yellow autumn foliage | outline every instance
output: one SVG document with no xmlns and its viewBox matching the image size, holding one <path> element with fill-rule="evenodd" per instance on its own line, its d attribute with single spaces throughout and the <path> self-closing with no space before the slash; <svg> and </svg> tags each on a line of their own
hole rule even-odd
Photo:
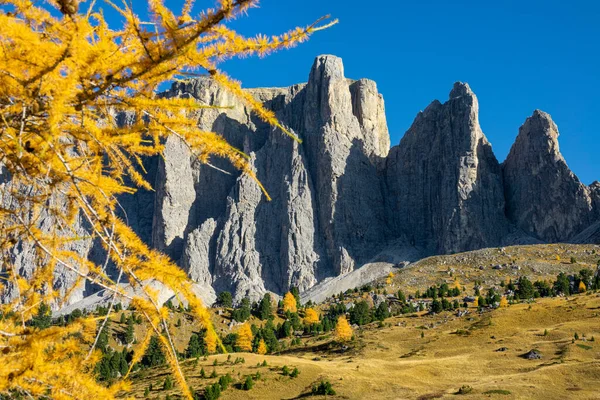
<svg viewBox="0 0 600 400">
<path fill-rule="evenodd" d="M 205 343 L 209 354 L 212 354 L 216 352 L 219 339 L 214 329 L 212 329 L 207 331 L 205 338 Z"/>
<path fill-rule="evenodd" d="M 45 396 L 54 399 L 111 399 L 128 388 L 127 377 L 108 386 L 97 384 L 93 370 L 101 355 L 95 347 L 101 330 L 117 302 L 129 303 L 144 317 L 147 333 L 133 355 L 132 365 L 141 359 L 153 334 L 158 338 L 184 398 L 194 398 L 180 368 L 168 321 L 168 312 L 148 283 L 158 281 L 187 301 L 200 324 L 207 330 L 207 347 L 213 353 L 220 346 L 209 313 L 195 293 L 189 277 L 164 254 L 148 247 L 118 215 L 118 196 L 153 187 L 144 177 L 143 157 L 162 155 L 164 139 L 176 135 L 201 163 L 210 163 L 211 157 L 223 157 L 258 182 L 245 154 L 228 144 L 221 135 L 199 129 L 191 109 L 228 107 L 224 104 L 202 105 L 192 99 L 162 98 L 157 95 L 163 83 L 206 74 L 249 106 L 260 119 L 299 140 L 235 81 L 218 68 L 221 62 L 232 57 L 260 56 L 304 42 L 312 33 L 333 25 L 336 21 L 319 25 L 323 20 L 278 36 L 245 37 L 227 27 L 226 21 L 244 15 L 258 0 L 217 0 L 214 8 L 196 11 L 193 0 L 186 0 L 180 12 L 174 12 L 161 0 L 134 3 L 148 14 L 148 22 L 139 18 L 132 2 L 103 2 L 102 6 L 113 8 L 122 20 L 111 26 L 96 1 L 59 0 L 40 2 L 28 0 L 4 0 L 0 12 L 0 166 L 9 181 L 0 187 L 0 249 L 6 280 L 3 286 L 14 288 L 15 299 L 1 307 L 0 343 L 3 353 L 0 368 L 0 395 L 14 392 L 25 398 Z M 39 330 L 26 325 L 43 303 L 59 307 L 83 281 L 93 282 L 111 296 L 107 317 L 85 317 L 66 326 Z M 72 242 L 83 239 L 103 245 L 107 259 L 96 264 L 72 249 Z M 35 264 L 33 275 L 27 275 L 11 263 L 19 249 L 29 249 Z M 53 290 L 56 271 L 77 276 L 75 284 L 64 293 Z M 135 116 L 130 126 L 118 126 L 116 116 L 125 113 Z M 105 272 L 109 263 L 119 272 L 116 281 Z M 118 283 L 128 281 L 137 289 L 133 295 Z"/>
<path fill-rule="evenodd" d="M 583 281 L 580 281 L 578 288 L 578 293 L 582 293 L 586 291 L 587 289 L 586 285 L 585 284 Z"/>
<path fill-rule="evenodd" d="M 309 325 L 315 324 L 319 322 L 319 316 L 317 312 L 317 311 L 312 308 L 307 308 L 305 311 L 304 324 Z"/>
<path fill-rule="evenodd" d="M 284 296 L 283 303 L 283 311 L 286 312 L 290 311 L 289 312 L 293 313 L 297 312 L 297 304 L 296 300 L 294 296 L 291 292 L 287 292 Z"/>
<path fill-rule="evenodd" d="M 238 334 L 236 341 L 236 345 L 243 351 L 252 351 L 252 346 L 253 334 L 250 326 L 248 323 L 244 323 L 239 329 Z"/>
<path fill-rule="evenodd" d="M 257 354 L 263 355 L 267 353 L 267 347 L 265 342 L 264 339 L 261 339 L 259 343 L 259 345 L 257 349 Z"/>
<path fill-rule="evenodd" d="M 353 333 L 352 329 L 350 325 L 345 316 L 340 316 L 337 321 L 335 332 L 335 336 L 337 340 L 341 342 L 345 342 L 351 340 Z"/>
<path fill-rule="evenodd" d="M 503 308 L 508 307 L 509 304 L 507 299 L 506 296 L 502 296 L 500 300 L 499 307 Z"/>
</svg>

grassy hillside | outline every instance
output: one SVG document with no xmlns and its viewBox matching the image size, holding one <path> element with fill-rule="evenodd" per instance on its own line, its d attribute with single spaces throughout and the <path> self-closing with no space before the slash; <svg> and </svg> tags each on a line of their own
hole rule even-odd
<svg viewBox="0 0 600 400">
<path fill-rule="evenodd" d="M 228 373 L 234 381 L 220 396 L 224 399 L 295 399 L 310 396 L 312 387 L 325 380 L 331 383 L 336 395 L 327 398 L 361 399 L 368 398 L 386 399 L 485 398 L 514 399 L 597 399 L 600 391 L 600 294 L 588 292 L 564 297 L 540 298 L 525 302 L 516 302 L 508 307 L 479 309 L 470 304 L 466 314 L 450 311 L 434 314 L 425 311 L 395 316 L 355 328 L 355 338 L 347 347 L 335 343 L 331 332 L 300 335 L 300 345 L 290 346 L 288 340 L 276 356 L 245 353 L 222 354 L 184 361 L 183 366 L 190 385 L 201 396 L 204 388 L 217 382 L 218 378 Z M 473 294 L 475 283 L 484 291 L 510 279 L 514 281 L 524 275 L 533 281 L 540 279 L 553 280 L 559 272 L 575 274 L 583 268 L 596 270 L 600 246 L 540 245 L 485 250 L 448 256 L 431 257 L 397 272 L 391 282 L 374 282 L 373 292 L 394 293 L 400 289 L 408 295 L 433 285 L 458 282 L 465 290 L 460 297 Z M 127 396 L 153 399 L 178 398 L 178 389 L 162 390 L 164 382 L 170 371 L 165 367 L 143 369 L 134 376 L 132 390 Z M 192 332 L 197 328 L 192 320 L 186 320 L 185 313 L 173 312 L 173 320 L 181 319 L 181 326 L 176 329 L 177 347 L 183 351 Z M 224 334 L 230 331 L 228 311 L 214 310 L 218 331 Z M 344 298 L 345 303 L 363 298 L 372 299 L 373 293 L 351 291 Z M 251 390 L 243 390 L 243 383 L 250 374 L 256 383 Z M 299 375 L 292 378 L 281 371 L 285 365 L 290 372 L 297 367 Z M 541 359 L 529 359 L 522 357 L 532 350 L 537 351 Z M 317 306 L 323 314 L 330 302 Z M 253 317 L 252 322 L 260 326 L 260 321 Z M 207 377 L 200 377 L 202 367 Z M 214 370 L 218 377 L 209 378 Z M 145 394 L 151 383 L 152 390 Z M 278 317 L 274 324 L 283 321 Z"/>
</svg>

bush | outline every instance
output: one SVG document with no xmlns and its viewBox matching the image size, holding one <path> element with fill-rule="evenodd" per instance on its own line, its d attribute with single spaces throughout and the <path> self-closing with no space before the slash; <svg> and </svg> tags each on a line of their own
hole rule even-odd
<svg viewBox="0 0 600 400">
<path fill-rule="evenodd" d="M 289 370 L 287 366 L 285 364 L 282 369 L 282 375 L 287 376 L 289 375 Z"/>
<path fill-rule="evenodd" d="M 242 389 L 247 391 L 252 389 L 254 385 L 254 381 L 251 376 L 247 376 L 242 386 Z"/>
<path fill-rule="evenodd" d="M 226 390 L 231 383 L 232 382 L 232 378 L 229 373 L 225 375 L 220 377 L 218 382 L 222 391 Z"/>
<path fill-rule="evenodd" d="M 299 370 L 297 368 L 293 368 L 295 369 L 290 373 L 290 377 L 292 378 L 296 378 L 299 374 Z"/>
<path fill-rule="evenodd" d="M 167 376 L 164 382 L 163 386 L 163 390 L 171 390 L 173 387 L 173 382 L 171 376 L 169 376 L 171 375 Z"/>
<path fill-rule="evenodd" d="M 327 381 L 321 381 L 318 386 L 313 386 L 312 390 L 312 394 L 315 395 L 335 395 L 336 393 L 332 386 L 330 382 L 326 380 Z"/>
<path fill-rule="evenodd" d="M 207 400 L 215 400 L 219 398 L 221 394 L 221 387 L 219 383 L 216 383 L 207 387 L 205 390 L 204 394 L 204 398 Z"/>
<path fill-rule="evenodd" d="M 463 385 L 458 391 L 458 394 L 464 395 L 462 394 L 468 394 L 472 392 L 472 387 L 467 385 Z"/>
</svg>

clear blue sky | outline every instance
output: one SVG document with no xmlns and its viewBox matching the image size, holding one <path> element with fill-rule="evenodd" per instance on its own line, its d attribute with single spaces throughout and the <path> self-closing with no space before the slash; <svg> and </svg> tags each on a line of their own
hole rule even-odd
<svg viewBox="0 0 600 400">
<path fill-rule="evenodd" d="M 589 0 L 453 0 L 374 1 L 340 0 L 262 0 L 260 8 L 250 10 L 247 17 L 232 21 L 230 25 L 246 35 L 258 33 L 277 34 L 299 25 L 305 25 L 326 14 L 339 18 L 340 23 L 331 29 L 317 33 L 310 41 L 296 48 L 271 55 L 264 59 L 253 58 L 229 61 L 222 65 L 230 75 L 242 81 L 245 87 L 283 86 L 306 81 L 314 57 L 320 54 L 333 54 L 343 58 L 347 78 L 369 78 L 375 80 L 385 100 L 388 124 L 393 144 L 397 144 L 418 112 L 435 99 L 445 101 L 455 81 L 468 82 L 480 100 L 480 122 L 500 162 L 504 160 L 523 122 L 537 108 L 550 113 L 559 127 L 561 150 L 571 168 L 586 185 L 600 178 L 600 130 L 597 123 L 600 107 L 600 2 Z M 197 0 L 197 7 L 212 6 L 213 0 Z M 145 2 L 135 0 L 133 6 L 143 14 Z M 177 7 L 181 0 L 167 2 Z"/>
<path fill-rule="evenodd" d="M 271 55 L 265 59 L 246 59 L 228 62 L 224 65 L 231 75 L 241 80 L 246 87 L 287 85 L 306 81 L 314 56 L 326 53 L 343 57 L 347 77 L 356 79 L 364 77 L 375 80 L 386 102 L 386 111 L 392 144 L 397 144 L 412 122 L 418 111 L 423 109 L 434 99 L 445 101 L 454 81 L 467 81 L 479 98 L 482 129 L 490 141 L 500 162 L 504 160 L 523 122 L 537 108 L 549 112 L 559 127 L 561 151 L 572 169 L 586 185 L 600 178 L 600 129 L 597 121 L 600 116 L 600 2 L 587 0 L 512 0 L 492 1 L 470 0 L 376 1 L 370 2 L 351 0 L 262 0 L 260 8 L 251 10 L 246 18 L 234 21 L 232 26 L 247 34 L 260 31 L 271 35 L 293 26 L 306 24 L 325 14 L 330 14 L 340 19 L 339 25 L 317 34 L 308 42 L 294 49 Z"/>
</svg>

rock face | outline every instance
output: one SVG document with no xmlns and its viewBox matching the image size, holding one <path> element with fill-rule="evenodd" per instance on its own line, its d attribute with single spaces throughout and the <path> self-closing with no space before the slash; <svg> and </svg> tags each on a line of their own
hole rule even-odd
<svg viewBox="0 0 600 400">
<path fill-rule="evenodd" d="M 479 125 L 477 98 L 467 84 L 456 83 L 446 103 L 435 101 L 418 115 L 398 146 L 390 148 L 383 99 L 373 81 L 363 79 L 356 81 L 345 78 L 341 59 L 329 55 L 316 57 L 307 83 L 284 88 L 248 89 L 251 94 L 303 140 L 300 144 L 255 118 L 249 109 L 207 77 L 175 84 L 161 96 L 193 98 L 203 104 L 228 107 L 192 111 L 200 130 L 219 132 L 231 144 L 249 154 L 254 171 L 273 199 L 269 202 L 252 179 L 242 176 L 223 159 L 212 159 L 209 165 L 200 165 L 176 136 L 166 139 L 164 156 L 143 160 L 149 182 L 154 183 L 155 192 L 142 191 L 120 198 L 123 216 L 146 243 L 165 252 L 184 269 L 197 284 L 197 291 L 210 302 L 220 290 L 232 291 L 236 302 L 245 296 L 255 300 L 268 291 L 281 295 L 296 285 L 307 299 L 317 299 L 388 272 L 393 265 L 414 261 L 424 256 L 514 244 L 565 241 L 592 242 L 600 240 L 600 182 L 586 188 L 569 170 L 558 150 L 558 131 L 548 115 L 537 111 L 523 126 L 507 160 L 501 167 Z M 27 261 L 27 248 L 14 255 L 21 268 L 34 268 Z M 127 125 L 135 115 L 115 115 L 119 124 Z M 98 289 L 86 288 L 78 291 L 75 300 Z M 56 280 L 58 285 L 71 278 L 59 271 Z M 103 255 L 91 249 L 90 257 L 97 259 Z M 8 184 L 0 168 L 0 183 Z M 80 243 L 83 252 L 92 244 Z"/>
<path fill-rule="evenodd" d="M 467 84 L 456 83 L 445 105 L 435 101 L 419 114 L 397 147 L 392 149 L 387 159 L 386 172 L 388 220 L 393 224 L 394 231 L 405 236 L 412 244 L 424 247 L 435 253 L 448 253 L 474 249 L 501 244 L 510 229 L 504 215 L 505 208 L 501 168 L 493 153 L 490 145 L 480 128 L 478 118 L 478 100 Z"/>
<path fill-rule="evenodd" d="M 22 217 L 24 221 L 35 221 L 35 226 L 45 233 L 53 232 L 62 237 L 75 235 L 76 239 L 69 241 L 64 250 L 73 251 L 83 257 L 89 256 L 93 244 L 89 237 L 88 225 L 82 216 L 78 217 L 70 230 L 57 228 L 55 216 L 43 208 L 34 210 L 33 206 L 19 209 L 13 201 L 12 193 L 16 192 L 24 195 L 24 197 L 31 196 L 31 188 L 18 184 L 10 179 L 10 175 L 4 166 L 0 163 L 0 203 L 3 209 L 11 210 Z M 13 251 L 2 260 L 0 275 L 5 278 L 9 267 L 17 271 L 18 275 L 27 279 L 33 277 L 41 259 L 39 253 L 30 241 L 20 241 L 13 247 Z M 53 287 L 61 295 L 70 294 L 67 300 L 63 305 L 68 305 L 83 299 L 87 294 L 86 282 L 78 280 L 78 274 L 58 264 L 54 272 Z M 3 279 L 0 292 L 0 303 L 6 303 L 15 299 L 18 295 L 18 289 L 10 279 Z M 53 196 L 48 200 L 50 208 L 62 212 L 66 212 L 61 196 Z M 59 303 L 50 305 L 56 307 Z"/>
<path fill-rule="evenodd" d="M 389 142 L 383 102 L 374 82 L 367 80 L 351 81 L 345 78 L 341 60 L 331 55 L 316 58 L 307 84 L 287 88 L 251 89 L 253 96 L 261 101 L 304 141 L 297 143 L 254 118 L 242 104 L 207 78 L 176 84 L 163 96 L 193 97 L 206 104 L 234 106 L 232 110 L 202 110 L 196 114 L 200 128 L 221 133 L 232 144 L 250 154 L 257 176 L 267 189 L 273 200 L 267 201 L 256 184 L 246 176 L 241 176 L 222 160 L 211 160 L 212 167 L 195 163 L 185 146 L 175 138 L 168 139 L 163 160 L 159 160 L 156 175 L 156 191 L 151 245 L 165 251 L 185 268 L 194 280 L 212 290 L 231 290 L 237 299 L 246 296 L 257 298 L 267 291 L 282 293 L 294 285 L 304 291 L 326 277 L 350 272 L 373 257 L 388 239 L 381 174 L 389 147 Z"/>
<path fill-rule="evenodd" d="M 593 202 L 590 189 L 581 183 L 568 167 L 559 150 L 558 139 L 559 134 L 558 129 L 548 114 L 537 110 L 526 121 L 520 129 L 519 134 L 506 160 L 503 165 L 507 216 L 516 226 L 531 235 L 546 242 L 566 241 L 587 227 L 594 221 Z"/>
</svg>

